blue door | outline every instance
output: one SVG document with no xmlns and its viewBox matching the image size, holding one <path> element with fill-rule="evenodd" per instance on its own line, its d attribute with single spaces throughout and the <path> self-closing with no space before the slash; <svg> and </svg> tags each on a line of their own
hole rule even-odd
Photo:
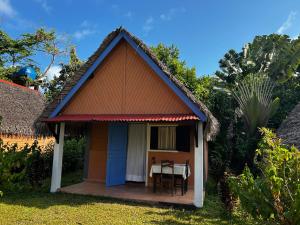
<svg viewBox="0 0 300 225">
<path fill-rule="evenodd" d="M 128 125 L 124 123 L 109 123 L 108 140 L 108 154 L 106 178 L 106 186 L 109 186 L 125 184 L 126 170 L 127 147 L 127 141 Z"/>
</svg>

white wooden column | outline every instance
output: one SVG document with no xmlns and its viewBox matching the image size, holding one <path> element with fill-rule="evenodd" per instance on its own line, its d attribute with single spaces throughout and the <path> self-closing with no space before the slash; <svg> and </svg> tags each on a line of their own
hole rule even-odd
<svg viewBox="0 0 300 225">
<path fill-rule="evenodd" d="M 194 157 L 194 205 L 197 207 L 201 207 L 203 206 L 204 196 L 204 175 L 203 170 L 204 172 L 203 152 L 203 125 L 200 121 L 197 126 L 198 126 L 198 146 L 195 146 Z"/>
<path fill-rule="evenodd" d="M 59 143 L 55 142 L 54 148 L 53 161 L 52 169 L 51 186 L 50 191 L 52 192 L 56 192 L 61 186 L 62 165 L 63 155 L 64 138 L 65 128 L 65 124 L 63 121 L 61 124 L 60 122 L 59 137 Z M 58 125 L 56 125 L 56 130 L 57 132 Z"/>
<path fill-rule="evenodd" d="M 145 186 L 148 186 L 149 171 L 148 170 L 148 164 L 149 158 L 148 160 L 148 155 L 150 148 L 150 138 L 151 128 L 149 124 L 150 123 L 147 123 L 146 132 L 146 161 L 145 165 L 146 163 L 145 174 L 146 174 L 145 181 Z"/>
</svg>

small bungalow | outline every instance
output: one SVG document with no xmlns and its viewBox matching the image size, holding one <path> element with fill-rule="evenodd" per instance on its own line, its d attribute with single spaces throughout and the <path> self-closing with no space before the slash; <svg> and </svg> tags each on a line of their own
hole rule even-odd
<svg viewBox="0 0 300 225">
<path fill-rule="evenodd" d="M 62 91 L 52 103 L 48 105 L 42 115 L 41 120 L 47 123 L 56 138 L 54 154 L 51 187 L 51 192 L 61 191 L 84 194 L 92 194 L 145 201 L 152 201 L 195 205 L 202 208 L 205 192 L 204 185 L 207 178 L 208 158 L 208 147 L 207 142 L 213 139 L 217 133 L 219 128 L 218 122 L 204 104 L 195 98 L 191 92 L 169 72 L 166 66 L 158 60 L 151 50 L 140 40 L 123 28 L 118 28 L 107 36 L 97 50 L 71 79 L 67 81 Z M 62 159 L 65 131 L 73 131 L 72 127 L 82 127 L 88 139 L 85 162 L 84 177 L 83 183 L 61 188 Z M 161 191 L 153 190 L 149 187 L 156 187 L 156 182 L 164 178 L 164 174 L 168 174 L 175 178 L 182 177 L 181 181 L 185 181 L 185 191 L 179 195 Z M 154 179 L 159 174 L 159 180 Z"/>
<path fill-rule="evenodd" d="M 299 149 L 300 149 L 300 128 L 299 130 L 300 124 L 300 103 L 298 103 L 293 110 L 289 113 L 288 117 L 284 120 L 277 131 L 278 136 L 282 139 L 284 143 L 289 145 L 293 145 Z"/>
<path fill-rule="evenodd" d="M 45 144 L 49 141 L 54 139 L 52 138 L 45 138 L 37 135 L 39 132 L 35 126 L 35 122 L 39 117 L 43 111 L 45 106 L 45 100 L 43 96 L 36 90 L 31 89 L 6 80 L 0 80 L 0 139 L 6 144 L 10 144 L 17 143 L 19 147 L 25 145 L 26 143 L 31 144 L 37 139 L 41 144 Z"/>
</svg>

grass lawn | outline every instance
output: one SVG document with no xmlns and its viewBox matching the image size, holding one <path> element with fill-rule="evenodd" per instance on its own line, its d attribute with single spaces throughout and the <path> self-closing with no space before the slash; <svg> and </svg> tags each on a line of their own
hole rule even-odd
<svg viewBox="0 0 300 225">
<path fill-rule="evenodd" d="M 230 219 L 225 212 L 217 197 L 211 196 L 206 197 L 205 208 L 191 211 L 180 209 L 161 208 L 148 205 L 138 204 L 104 198 L 66 194 L 34 193 L 28 193 L 26 194 L 17 194 L 4 196 L 1 200 L 0 205 L 0 224 L 179 224 L 245 224 L 254 224 L 249 220 L 242 216 L 235 216 Z"/>
<path fill-rule="evenodd" d="M 205 205 L 203 209 L 192 210 L 176 209 L 161 207 L 156 207 L 145 204 L 139 204 L 126 201 L 115 200 L 108 198 L 85 196 L 57 193 L 58 194 L 51 194 L 47 192 L 28 192 L 30 193 L 6 194 L 0 199 L 0 224 L 176 224 L 180 225 L 187 224 L 254 224 L 254 221 L 243 214 L 236 214 L 230 218 L 225 211 L 217 196 L 206 196 Z M 63 182 L 68 183 L 75 180 L 68 178 Z"/>
</svg>

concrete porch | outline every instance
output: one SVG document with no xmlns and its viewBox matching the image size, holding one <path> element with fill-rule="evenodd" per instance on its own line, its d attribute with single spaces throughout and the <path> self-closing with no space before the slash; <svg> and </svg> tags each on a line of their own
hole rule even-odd
<svg viewBox="0 0 300 225">
<path fill-rule="evenodd" d="M 194 192 L 192 189 L 189 189 L 185 195 L 181 196 L 179 188 L 176 193 L 172 197 L 172 194 L 167 192 L 168 191 L 158 189 L 156 193 L 153 193 L 151 187 L 145 187 L 144 183 L 132 183 L 130 182 L 123 185 L 108 187 L 106 187 L 104 183 L 87 181 L 84 182 L 65 187 L 59 189 L 60 192 L 66 193 L 86 195 L 101 196 L 109 197 L 127 200 L 131 200 L 139 202 L 143 202 L 157 204 L 161 203 L 166 204 L 193 206 Z"/>
</svg>

